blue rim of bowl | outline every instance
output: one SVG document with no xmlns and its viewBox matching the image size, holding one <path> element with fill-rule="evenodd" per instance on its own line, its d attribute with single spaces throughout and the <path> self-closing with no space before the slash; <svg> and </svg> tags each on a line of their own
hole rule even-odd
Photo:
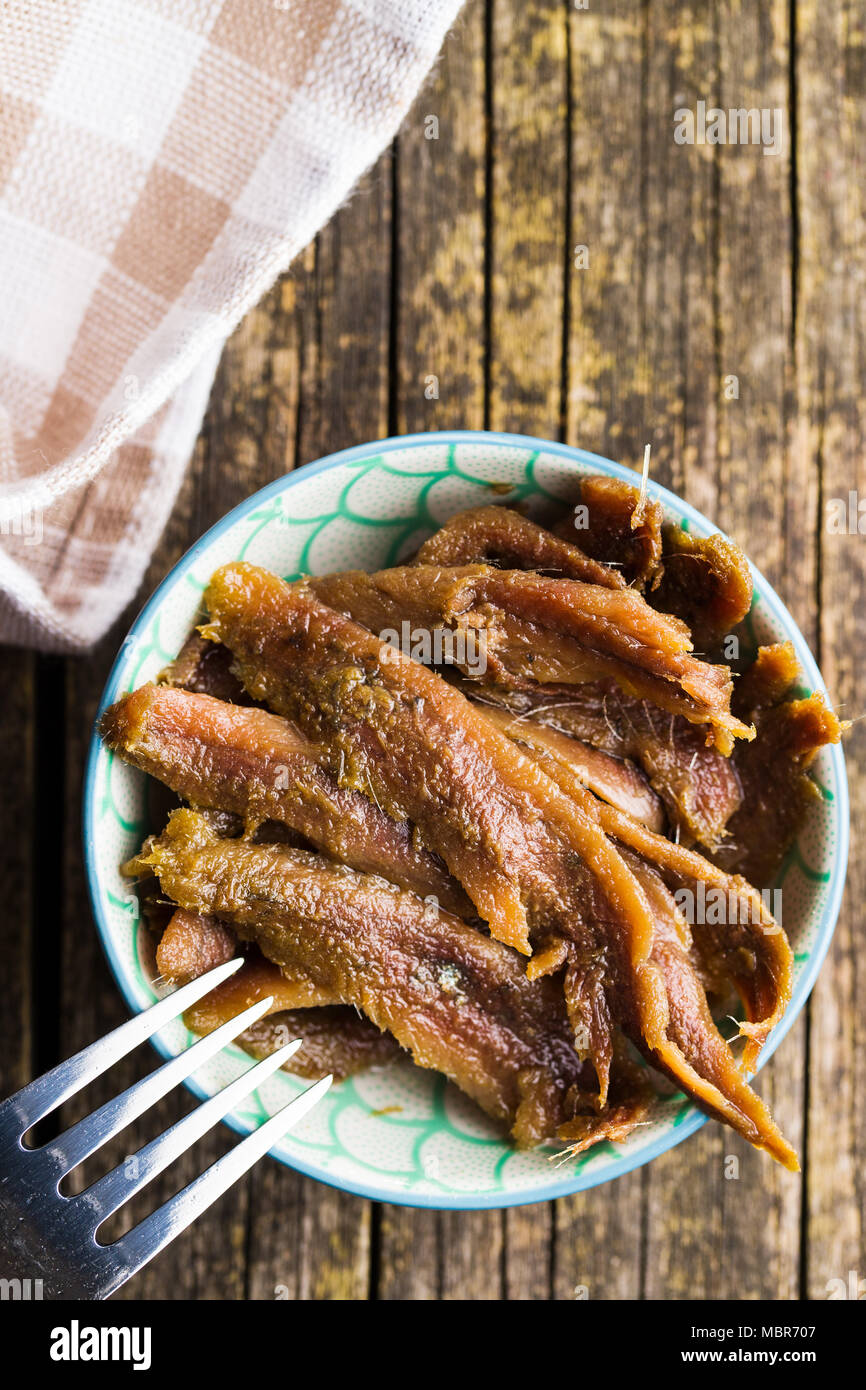
<svg viewBox="0 0 866 1390">
<path fill-rule="evenodd" d="M 599 471 L 634 483 L 635 471 L 606 458 L 572 446 L 521 434 L 459 430 L 410 434 L 362 444 L 326 456 L 272 482 L 239 504 L 204 534 L 173 567 L 138 614 L 113 663 L 96 716 L 121 695 L 119 677 L 130 647 L 139 639 L 160 606 L 163 596 L 180 580 L 212 542 L 252 510 L 312 476 L 378 453 L 430 445 L 489 444 L 531 449 L 590 465 Z M 687 1139 L 708 1122 L 698 1109 L 679 1125 L 633 1155 L 627 1153 L 597 1173 L 590 1171 L 557 1180 L 528 1192 L 446 1196 L 439 1194 L 406 1194 L 367 1182 L 344 1181 L 315 1163 L 274 1150 L 270 1155 L 292 1169 L 332 1187 L 363 1198 L 402 1206 L 448 1210 L 495 1209 L 547 1201 L 593 1188 L 643 1166 Z M 768 1061 L 792 1026 L 811 993 L 835 930 L 846 877 L 849 846 L 849 796 L 844 756 L 839 744 L 829 746 L 835 784 L 834 813 L 837 845 L 827 899 L 806 968 L 794 988 L 788 1008 L 760 1052 L 759 1069 Z M 94 725 L 86 766 L 83 808 L 83 838 L 88 892 L 103 951 L 127 1006 L 134 1014 L 141 1011 L 113 942 L 100 893 L 92 848 L 96 831 L 95 778 L 101 743 Z M 761 597 L 791 638 L 809 687 L 827 695 L 826 687 L 813 655 L 797 624 L 768 581 L 750 561 L 750 567 Z M 707 535 L 719 531 L 704 515 L 669 490 L 650 481 L 650 494 Z M 250 1128 L 230 1115 L 223 1122 L 244 1136 Z M 190 1079 L 183 1084 L 201 1100 L 211 1094 Z M 150 1040 L 157 1053 L 168 1060 L 173 1055 L 158 1037 Z"/>
</svg>

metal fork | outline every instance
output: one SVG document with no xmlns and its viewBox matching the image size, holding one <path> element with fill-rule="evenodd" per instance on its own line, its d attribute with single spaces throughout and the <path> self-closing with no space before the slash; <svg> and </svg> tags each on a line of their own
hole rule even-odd
<svg viewBox="0 0 866 1390">
<path fill-rule="evenodd" d="M 81 1193 L 67 1198 L 59 1192 L 60 1179 L 267 1012 L 271 999 L 260 1000 L 42 1147 L 28 1148 L 23 1141 L 27 1130 L 233 973 L 243 962 L 238 958 L 220 966 L 179 989 L 0 1103 L 0 1236 L 7 1258 L 20 1267 L 22 1276 L 41 1278 L 43 1298 L 101 1300 L 111 1295 L 189 1225 L 316 1105 L 332 1083 L 330 1075 L 320 1080 L 273 1115 L 191 1183 L 112 1244 L 98 1244 L 95 1233 L 104 1220 L 218 1122 L 245 1096 L 257 1087 L 302 1045 L 296 1039 L 261 1061 Z"/>
</svg>

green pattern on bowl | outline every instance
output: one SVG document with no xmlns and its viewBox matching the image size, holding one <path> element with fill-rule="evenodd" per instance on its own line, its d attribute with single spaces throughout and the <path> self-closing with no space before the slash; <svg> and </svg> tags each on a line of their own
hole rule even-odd
<svg viewBox="0 0 866 1390">
<path fill-rule="evenodd" d="M 182 560 L 148 605 L 124 643 L 107 688 L 104 703 L 156 676 L 177 651 L 200 611 L 202 592 L 214 568 L 240 557 L 288 577 L 348 568 L 376 568 L 399 562 L 453 512 L 493 500 L 529 502 L 573 497 L 575 476 L 602 471 L 632 478 L 624 469 L 591 455 L 514 436 L 430 435 L 384 442 L 350 451 L 283 479 L 231 513 Z M 518 1154 L 474 1105 L 441 1077 L 404 1062 L 356 1076 L 336 1086 L 305 1121 L 272 1151 L 277 1158 L 335 1185 L 382 1200 L 434 1206 L 492 1206 L 536 1200 L 593 1185 L 646 1161 L 698 1127 L 703 1119 L 692 1104 L 661 1081 L 651 1119 L 620 1145 L 601 1144 L 577 1158 L 563 1160 L 554 1148 Z M 144 963 L 137 900 L 118 866 L 138 848 L 145 829 L 145 778 L 93 741 L 85 810 L 85 844 L 94 910 L 109 960 L 132 1008 L 144 1008 L 157 997 Z M 847 803 L 843 763 L 838 750 L 823 750 L 814 772 L 823 794 L 782 868 L 785 924 L 796 950 L 796 992 L 790 1012 L 764 1051 L 767 1055 L 804 1000 L 836 920 L 847 840 Z M 755 601 L 743 635 L 744 645 L 792 637 L 816 684 L 820 680 L 799 633 L 768 585 L 756 575 Z M 254 1127 L 308 1084 L 281 1072 L 261 1086 L 231 1120 L 243 1132 Z M 201 1068 L 192 1088 L 209 1096 L 251 1065 L 248 1056 L 233 1046 Z M 657 489 L 669 518 L 702 535 L 714 530 L 697 512 Z M 178 1022 L 160 1033 L 162 1050 L 172 1055 L 189 1044 L 189 1032 Z"/>
</svg>

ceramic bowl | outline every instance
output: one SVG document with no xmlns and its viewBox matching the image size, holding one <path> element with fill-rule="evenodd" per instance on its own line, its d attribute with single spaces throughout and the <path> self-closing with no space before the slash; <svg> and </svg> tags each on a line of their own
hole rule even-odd
<svg viewBox="0 0 866 1390">
<path fill-rule="evenodd" d="M 200 611 L 203 589 L 216 566 L 238 558 L 263 565 L 287 578 L 348 568 L 374 569 L 398 563 L 452 513 L 490 500 L 541 503 L 573 498 L 576 477 L 599 472 L 635 481 L 632 470 L 583 451 L 522 436 L 454 431 L 390 439 L 348 449 L 281 478 L 231 511 L 182 558 L 145 606 L 123 643 L 104 692 L 102 707 L 153 677 L 175 656 Z M 401 1204 L 445 1208 L 490 1208 L 556 1198 L 608 1181 L 647 1162 L 692 1135 L 706 1120 L 687 1098 L 661 1089 L 650 1120 L 618 1147 L 607 1142 L 564 1162 L 552 1149 L 517 1153 L 469 1100 L 444 1079 L 405 1061 L 336 1084 L 310 1116 L 272 1151 L 275 1158 L 310 1176 L 364 1197 Z M 87 770 L 84 812 L 85 856 L 95 919 L 110 965 L 130 1010 L 139 1011 L 154 1002 L 153 970 L 135 895 L 119 867 L 138 848 L 145 832 L 145 777 L 105 749 L 94 733 Z M 812 988 L 835 926 L 846 868 L 848 829 L 847 783 L 841 749 L 822 749 L 813 770 L 821 794 L 783 867 L 785 924 L 796 954 L 793 1001 L 761 1053 L 764 1065 L 788 1032 Z M 758 643 L 789 638 L 795 644 L 807 690 L 825 689 L 817 666 L 793 619 L 767 581 L 754 569 L 754 601 L 740 638 L 744 654 Z M 281 1071 L 262 1085 L 228 1120 L 236 1130 L 247 1133 L 308 1084 Z M 209 1096 L 250 1065 L 249 1056 L 233 1046 L 198 1070 L 189 1086 L 199 1096 Z M 718 529 L 693 508 L 661 487 L 650 485 L 670 520 L 701 536 Z M 179 1020 L 160 1034 L 155 1045 L 167 1057 L 186 1047 L 192 1038 Z"/>
</svg>

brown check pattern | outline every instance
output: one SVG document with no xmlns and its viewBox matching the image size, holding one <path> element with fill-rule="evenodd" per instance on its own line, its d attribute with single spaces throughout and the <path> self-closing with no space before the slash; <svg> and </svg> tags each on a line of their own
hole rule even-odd
<svg viewBox="0 0 866 1390">
<path fill-rule="evenodd" d="M 2 0 L 0 7 L 0 507 L 0 640 L 58 650 L 84 649 L 102 634 L 132 596 L 172 506 L 200 424 L 221 347 L 234 326 L 328 218 L 393 135 L 459 7 L 460 0 Z"/>
</svg>

